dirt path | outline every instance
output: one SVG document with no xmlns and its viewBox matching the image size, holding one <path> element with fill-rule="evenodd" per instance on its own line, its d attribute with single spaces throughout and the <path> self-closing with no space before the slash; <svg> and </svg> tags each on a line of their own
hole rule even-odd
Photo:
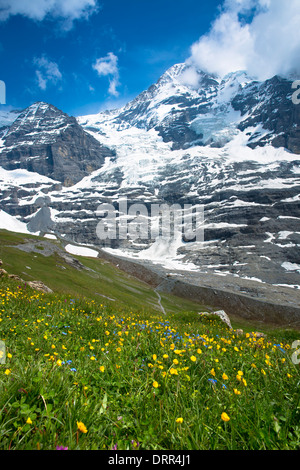
<svg viewBox="0 0 300 470">
<path fill-rule="evenodd" d="M 164 315 L 165 314 L 166 316 L 166 312 L 161 302 L 161 297 L 158 291 L 157 292 L 157 288 L 154 289 L 154 290 L 158 297 L 158 302 L 161 309 Z"/>
</svg>

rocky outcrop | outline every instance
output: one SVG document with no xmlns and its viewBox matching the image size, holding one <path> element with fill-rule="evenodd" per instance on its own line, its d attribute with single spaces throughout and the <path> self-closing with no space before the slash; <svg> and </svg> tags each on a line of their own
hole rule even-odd
<svg viewBox="0 0 300 470">
<path fill-rule="evenodd" d="M 224 310 L 218 310 L 220 311 L 208 312 L 200 312 L 199 315 L 204 316 L 210 316 L 210 315 L 218 317 L 222 322 L 226 324 L 229 329 L 231 330 L 232 328 L 231 322 L 229 317 Z"/>
<path fill-rule="evenodd" d="M 40 281 L 28 281 L 27 284 L 30 287 L 35 290 L 45 293 L 53 293 L 53 291 L 42 282 Z"/>
</svg>

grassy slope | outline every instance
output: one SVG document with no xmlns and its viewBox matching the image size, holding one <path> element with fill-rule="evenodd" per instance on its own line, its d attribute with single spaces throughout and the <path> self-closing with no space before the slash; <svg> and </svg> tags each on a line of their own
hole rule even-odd
<svg viewBox="0 0 300 470">
<path fill-rule="evenodd" d="M 254 450 L 271 449 L 298 450 L 300 445 L 299 407 L 299 367 L 291 361 L 291 336 L 287 338 L 287 332 L 276 332 L 276 341 L 270 336 L 257 340 L 247 335 L 239 336 L 218 319 L 198 316 L 201 306 L 170 296 L 161 298 L 168 315 L 159 312 L 157 294 L 148 286 L 101 260 L 79 257 L 80 261 L 93 271 L 75 270 L 57 255 L 46 257 L 41 254 L 24 252 L 15 247 L 28 236 L 0 232 L 0 256 L 7 271 L 19 275 L 25 280 L 43 280 L 56 294 L 41 294 L 26 287 L 18 289 L 20 282 L 0 276 L 0 339 L 5 343 L 6 361 L 0 365 L 0 449 L 51 450 L 61 445 L 71 450 L 113 449 L 134 449 L 134 443 L 142 449 L 159 450 Z M 116 299 L 112 303 L 98 293 Z"/>
<path fill-rule="evenodd" d="M 72 295 L 76 298 L 83 297 L 112 304 L 123 304 L 132 308 L 160 312 L 158 297 L 151 287 L 118 269 L 105 260 L 71 255 L 90 270 L 78 270 L 68 264 L 57 254 L 49 256 L 34 252 L 28 253 L 15 247 L 29 239 L 46 241 L 41 237 L 33 237 L 22 234 L 17 234 L 0 230 L 0 258 L 3 262 L 3 268 L 9 272 L 18 275 L 25 281 L 36 280 L 42 281 L 56 293 Z M 197 312 L 203 310 L 202 305 L 171 295 L 161 293 L 162 303 L 167 313 L 177 313 L 184 311 Z M 61 243 L 57 241 L 47 240 L 50 244 L 57 244 L 61 249 Z M 114 303 L 108 299 L 114 299 Z"/>
<path fill-rule="evenodd" d="M 78 270 L 68 264 L 57 254 L 47 257 L 40 253 L 28 253 L 15 247 L 31 239 L 37 242 L 38 240 L 45 241 L 45 238 L 9 232 L 5 230 L 0 230 L 0 258 L 3 262 L 3 267 L 9 273 L 18 274 L 24 281 L 41 280 L 57 294 L 68 294 L 76 298 L 83 298 L 92 299 L 118 309 L 126 308 L 142 312 L 161 313 L 157 295 L 152 287 L 117 268 L 105 260 L 71 255 L 90 270 Z M 167 293 L 160 293 L 162 305 L 167 313 L 176 314 L 187 321 L 193 313 L 206 310 L 205 306 Z M 273 336 L 280 340 L 287 340 L 291 341 L 299 338 L 299 331 L 276 328 L 260 324 L 258 329 L 263 332 Z M 257 331 L 256 322 L 247 322 L 243 319 L 230 319 L 234 329 L 241 328 L 246 332 Z M 61 241 L 47 240 L 48 242 L 62 248 Z"/>
<path fill-rule="evenodd" d="M 231 331 L 218 319 L 211 319 L 188 312 L 167 314 L 132 313 L 127 306 L 112 308 L 90 300 L 75 301 L 64 295 L 38 293 L 27 287 L 18 289 L 18 282 L 3 276 L 0 280 L 0 339 L 5 342 L 6 362 L 0 365 L 0 450 L 54 450 L 59 444 L 71 450 L 134 449 L 134 444 L 143 450 L 297 450 L 300 444 L 299 409 L 299 368 L 291 362 L 291 345 L 274 343 L 270 338 L 257 340 L 245 335 L 241 337 Z"/>
</svg>

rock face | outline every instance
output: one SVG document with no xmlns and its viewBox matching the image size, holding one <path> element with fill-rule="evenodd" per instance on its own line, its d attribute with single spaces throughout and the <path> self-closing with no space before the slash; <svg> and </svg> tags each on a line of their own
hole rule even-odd
<svg viewBox="0 0 300 470">
<path fill-rule="evenodd" d="M 23 169 L 40 174 L 61 182 L 66 186 L 71 186 L 102 166 L 106 157 L 113 157 L 112 152 L 103 146 L 79 126 L 75 118 L 67 115 L 53 106 L 38 101 L 21 113 L 2 137 L 5 146 L 0 154 L 0 165 L 7 170 Z"/>
<path fill-rule="evenodd" d="M 294 105 L 291 98 L 292 92 L 292 82 L 275 75 L 275 77 L 262 83 L 251 83 L 246 86 L 242 93 L 238 93 L 232 101 L 232 105 L 235 110 L 241 111 L 243 117 L 245 117 L 238 127 L 242 131 L 250 127 L 262 126 L 265 130 L 264 135 L 254 134 L 250 137 L 248 144 L 251 148 L 258 145 L 263 146 L 270 143 L 275 147 L 283 147 L 296 154 L 300 154 L 300 131 L 299 127 L 300 117 L 300 106 Z"/>
<path fill-rule="evenodd" d="M 32 289 L 45 293 L 53 293 L 53 291 L 42 282 L 40 281 L 28 281 L 27 283 Z"/>
</svg>

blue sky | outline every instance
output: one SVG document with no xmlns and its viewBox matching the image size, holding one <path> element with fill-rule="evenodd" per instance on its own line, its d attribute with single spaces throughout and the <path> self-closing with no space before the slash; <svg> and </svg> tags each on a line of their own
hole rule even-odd
<svg viewBox="0 0 300 470">
<path fill-rule="evenodd" d="M 300 79 L 300 0 L 64 0 L 0 0 L 0 79 L 6 83 L 6 103 L 8 107 L 22 109 L 37 101 L 46 101 L 75 116 L 93 113 L 122 106 L 153 84 L 170 67 L 176 63 L 188 61 L 191 72 L 190 77 L 197 77 L 194 71 L 199 69 L 222 77 L 231 71 L 246 70 L 253 78 L 264 80 L 277 74 Z M 0 103 L 3 92 L 3 87 L 0 91 Z"/>
<path fill-rule="evenodd" d="M 158 79 L 163 72 L 176 63 L 183 62 L 189 57 L 192 44 L 208 31 L 219 12 L 218 7 L 220 0 L 24 0 L 0 0 L 0 79 L 6 83 L 6 105 L 15 108 L 24 108 L 36 101 L 45 101 L 74 116 L 92 113 L 121 106 L 147 88 Z"/>
</svg>

